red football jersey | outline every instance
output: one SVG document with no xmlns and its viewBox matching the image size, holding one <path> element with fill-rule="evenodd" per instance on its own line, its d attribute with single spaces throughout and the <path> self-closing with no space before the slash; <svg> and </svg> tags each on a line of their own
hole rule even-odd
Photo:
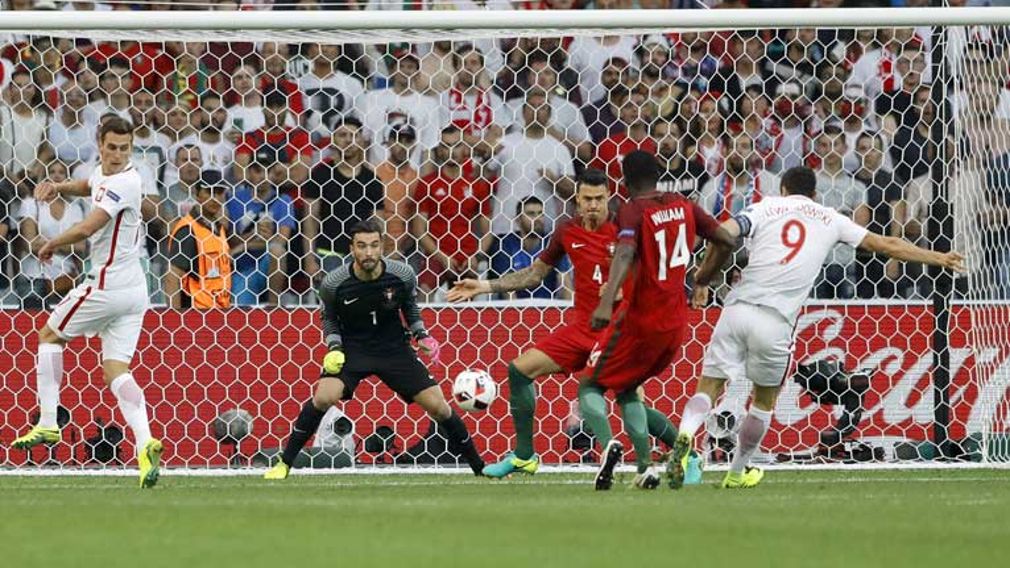
<svg viewBox="0 0 1010 568">
<path fill-rule="evenodd" d="M 719 223 L 699 206 L 678 194 L 651 192 L 635 198 L 621 206 L 618 213 L 619 242 L 633 244 L 636 249 L 636 260 L 624 285 L 625 325 L 651 331 L 669 331 L 686 323 L 686 309 L 685 278 L 697 235 L 710 240 L 715 233 Z"/>
<path fill-rule="evenodd" d="M 572 321 L 587 321 L 598 304 L 600 290 L 607 278 L 617 239 L 617 225 L 609 219 L 594 231 L 587 230 L 583 225 L 581 216 L 564 222 L 556 228 L 547 247 L 539 256 L 539 260 L 551 266 L 557 266 L 566 253 L 570 259 L 574 273 L 574 281 L 575 295 L 573 317 L 578 319 Z"/>
</svg>

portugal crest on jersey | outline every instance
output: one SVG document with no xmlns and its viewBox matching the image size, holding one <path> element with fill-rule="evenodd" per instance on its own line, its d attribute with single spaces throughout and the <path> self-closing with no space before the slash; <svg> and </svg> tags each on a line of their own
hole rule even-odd
<svg viewBox="0 0 1010 568">
<path fill-rule="evenodd" d="M 384 297 L 384 307 L 392 309 L 391 308 L 395 307 L 396 301 L 396 292 L 395 288 L 391 287 L 385 288 L 383 293 Z"/>
</svg>

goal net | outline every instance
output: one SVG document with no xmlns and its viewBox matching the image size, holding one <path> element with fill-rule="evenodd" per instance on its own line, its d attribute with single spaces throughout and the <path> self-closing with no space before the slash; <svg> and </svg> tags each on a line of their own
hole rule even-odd
<svg viewBox="0 0 1010 568">
<path fill-rule="evenodd" d="M 966 255 L 968 272 L 955 276 L 838 247 L 829 258 L 796 329 L 795 368 L 787 377 L 759 460 L 768 463 L 914 463 L 933 460 L 1000 461 L 1008 459 L 1010 360 L 1010 47 L 1006 10 L 867 10 L 561 11 L 572 2 L 443 1 L 414 3 L 372 1 L 360 12 L 320 10 L 315 2 L 241 5 L 242 12 L 0 12 L 0 236 L 0 369 L 0 464 L 23 471 L 40 464 L 69 469 L 130 463 L 133 450 L 114 398 L 102 384 L 98 339 L 75 339 L 66 350 L 59 416 L 63 441 L 27 452 L 11 450 L 8 443 L 37 420 L 35 377 L 37 329 L 93 262 L 85 245 L 59 251 L 51 263 L 38 262 L 38 247 L 88 214 L 89 199 L 36 203 L 32 189 L 41 182 L 86 178 L 97 165 L 97 126 L 110 114 L 128 119 L 136 128 L 133 163 L 145 180 L 146 267 L 151 301 L 132 370 L 147 396 L 154 434 L 166 440 L 168 466 L 196 468 L 263 465 L 275 456 L 318 378 L 323 350 L 315 286 L 320 274 L 347 262 L 350 223 L 374 217 L 385 223 L 384 252 L 415 267 L 424 320 L 444 350 L 431 372 L 448 396 L 454 375 L 468 368 L 488 370 L 503 391 L 487 411 L 463 415 L 486 459 L 496 459 L 513 447 L 506 368 L 510 361 L 563 324 L 573 296 L 571 271 L 564 261 L 535 289 L 458 306 L 445 303 L 447 289 L 460 277 L 494 277 L 532 264 L 561 220 L 576 214 L 574 180 L 590 167 L 605 172 L 615 208 L 624 198 L 619 160 L 634 148 L 655 153 L 664 167 L 660 190 L 683 193 L 720 220 L 778 191 L 780 173 L 804 164 L 817 171 L 819 199 L 874 231 Z M 312 467 L 456 464 L 431 420 L 373 378 L 328 415 L 304 461 Z M 578 464 L 598 460 L 592 435 L 578 417 L 575 377 L 557 375 L 537 380 L 536 450 L 547 465 Z M 644 383 L 645 400 L 677 422 L 700 372 L 702 356 L 726 295 L 748 259 L 742 248 L 715 289 L 713 306 L 690 314 L 691 335 L 672 368 Z M 176 232 L 187 214 L 226 231 L 231 285 L 213 289 L 212 307 L 187 282 L 207 277 L 213 252 Z M 749 383 L 733 383 L 698 440 L 711 464 L 727 460 L 749 396 Z"/>
</svg>

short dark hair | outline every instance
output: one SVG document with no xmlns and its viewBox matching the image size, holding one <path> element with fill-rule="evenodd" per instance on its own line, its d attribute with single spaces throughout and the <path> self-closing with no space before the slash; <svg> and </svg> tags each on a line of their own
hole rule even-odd
<svg viewBox="0 0 1010 568">
<path fill-rule="evenodd" d="M 533 204 L 534 205 L 539 205 L 543 206 L 543 201 L 538 197 L 534 195 L 531 195 L 520 201 L 516 205 L 516 213 L 517 215 L 521 213 L 527 205 Z"/>
<path fill-rule="evenodd" d="M 582 185 L 601 186 L 606 186 L 608 183 L 608 177 L 603 171 L 593 168 L 585 168 L 579 175 L 577 179 L 577 184 L 580 188 Z"/>
<path fill-rule="evenodd" d="M 119 116 L 111 116 L 106 119 L 104 117 L 100 124 L 99 131 L 99 143 L 103 142 L 107 134 L 112 133 L 123 135 L 130 135 L 132 139 L 134 129 L 131 122 Z"/>
<path fill-rule="evenodd" d="M 284 92 L 278 89 L 272 89 L 264 96 L 264 106 L 269 108 L 286 107 L 288 106 L 288 97 Z"/>
<path fill-rule="evenodd" d="M 653 154 L 640 150 L 635 150 L 625 156 L 622 163 L 622 168 L 625 184 L 630 192 L 634 194 L 654 190 L 659 178 L 659 169 L 657 160 Z"/>
<path fill-rule="evenodd" d="M 812 169 L 804 166 L 797 166 L 787 170 L 781 177 L 781 189 L 784 195 L 802 195 L 811 198 L 815 197 L 816 189 L 816 175 Z"/>
<path fill-rule="evenodd" d="M 360 220 L 352 224 L 348 232 L 350 239 L 353 241 L 356 235 L 367 233 L 377 233 L 381 236 L 383 233 L 382 227 L 377 219 L 370 219 Z"/>
<path fill-rule="evenodd" d="M 360 120 L 353 116 L 344 116 L 337 122 L 335 130 L 340 127 L 347 126 L 352 127 L 358 130 L 362 129 L 363 125 Z"/>
</svg>

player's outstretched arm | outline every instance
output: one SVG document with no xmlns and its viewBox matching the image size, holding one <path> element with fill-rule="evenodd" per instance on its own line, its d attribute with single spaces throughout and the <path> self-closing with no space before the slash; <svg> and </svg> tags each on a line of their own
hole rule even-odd
<svg viewBox="0 0 1010 568">
<path fill-rule="evenodd" d="M 66 245 L 72 245 L 88 238 L 107 224 L 111 219 L 109 213 L 100 208 L 95 208 L 86 218 L 50 241 L 46 242 L 38 251 L 38 258 L 43 262 L 49 262 L 55 251 Z"/>
<path fill-rule="evenodd" d="M 608 279 L 601 294 L 599 303 L 592 316 L 591 323 L 592 329 L 597 330 L 602 329 L 608 325 L 613 313 L 613 305 L 635 259 L 636 249 L 633 243 L 622 241 L 617 246 L 610 268 Z"/>
<path fill-rule="evenodd" d="M 49 202 L 61 195 L 76 197 L 82 197 L 90 195 L 90 189 L 87 180 L 69 180 L 60 183 L 44 182 L 37 185 L 34 191 L 34 198 L 40 202 Z"/>
<path fill-rule="evenodd" d="M 493 293 L 502 293 L 526 289 L 539 285 L 551 271 L 551 266 L 537 258 L 530 267 L 508 273 L 499 278 L 488 280 L 466 279 L 457 282 L 447 294 L 447 301 L 452 302 L 460 302 L 469 300 L 478 295 Z"/>
<path fill-rule="evenodd" d="M 943 267 L 958 272 L 965 272 L 964 257 L 956 252 L 950 252 L 944 253 L 919 247 L 901 238 L 884 236 L 868 232 L 858 247 L 869 252 L 884 254 L 891 258 L 904 261 Z"/>
</svg>

